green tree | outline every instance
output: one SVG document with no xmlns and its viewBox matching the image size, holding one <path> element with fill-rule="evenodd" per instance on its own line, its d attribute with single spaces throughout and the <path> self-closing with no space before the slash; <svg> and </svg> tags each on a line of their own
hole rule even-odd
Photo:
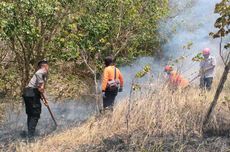
<svg viewBox="0 0 230 152">
<path fill-rule="evenodd" d="M 10 1 L 0 1 L 0 36 L 1 40 L 5 42 L 13 53 L 16 64 L 13 66 L 16 66 L 17 72 L 20 76 L 21 80 L 21 86 L 22 88 L 28 83 L 31 73 L 35 66 L 38 60 L 44 59 L 47 51 L 46 47 L 51 43 L 53 38 L 57 33 L 61 23 L 64 18 L 68 13 L 71 1 L 67 1 L 61 0 L 60 1 L 54 0 L 14 0 Z"/>
<path fill-rule="evenodd" d="M 102 69 L 103 63 L 102 59 L 107 55 L 111 55 L 117 58 L 118 63 L 123 63 L 140 55 L 153 55 L 160 46 L 160 38 L 158 32 L 159 21 L 168 13 L 168 0 L 91 0 L 4 0 L 0 2 L 0 38 L 11 52 L 13 52 L 13 59 L 16 72 L 20 78 L 21 89 L 28 83 L 30 76 L 35 68 L 38 60 L 46 58 L 50 60 L 55 65 L 57 60 L 64 62 L 70 62 L 74 61 L 76 67 L 79 71 L 65 74 L 79 74 L 91 72 L 94 76 Z M 90 78 L 92 75 L 88 75 Z"/>
<path fill-rule="evenodd" d="M 158 50 L 160 42 L 158 32 L 157 34 L 159 20 L 163 18 L 167 13 L 168 0 L 149 0 L 145 1 L 141 0 L 101 0 L 97 1 L 93 0 L 83 0 L 77 6 L 76 11 L 69 15 L 64 22 L 59 34 L 50 47 L 50 58 L 66 61 L 74 61 L 76 65 L 77 69 L 88 70 L 94 78 L 96 100 L 98 105 L 99 105 L 97 81 L 98 77 L 97 76 L 101 70 L 103 65 L 103 59 L 105 56 L 112 55 L 113 57 L 118 59 L 118 63 L 120 63 L 144 54 L 152 55 Z"/>
<path fill-rule="evenodd" d="M 98 68 L 101 68 L 102 59 L 107 55 L 111 55 L 115 57 L 119 57 L 118 61 L 124 62 L 125 60 L 136 57 L 139 55 L 148 54 L 148 55 L 156 53 L 160 45 L 160 38 L 157 32 L 159 24 L 157 23 L 167 14 L 168 6 L 168 0 L 149 0 L 145 1 L 141 0 L 110 0 L 112 1 L 102 0 L 97 1 L 89 0 L 84 0 L 76 7 L 77 11 L 69 16 L 69 17 L 63 25 L 59 35 L 51 47 L 53 51 L 50 55 L 54 58 L 54 57 L 65 60 L 82 60 L 81 51 L 84 49 L 87 55 L 87 60 L 89 64 L 96 65 L 95 61 L 99 64 Z M 99 60 L 95 60 L 96 54 L 99 54 Z"/>
<path fill-rule="evenodd" d="M 221 57 L 223 61 L 225 66 L 224 71 L 222 75 L 221 79 L 219 83 L 213 100 L 204 119 L 203 126 L 206 125 L 216 105 L 220 95 L 223 89 L 225 83 L 228 77 L 228 76 L 230 69 L 230 42 L 226 43 L 224 46 L 227 52 L 225 53 L 227 54 L 223 54 L 222 43 L 222 38 L 228 36 L 228 35 L 230 32 L 229 25 L 230 27 L 230 1 L 228 0 L 222 0 L 220 3 L 216 4 L 215 11 L 215 13 L 217 13 L 221 16 L 216 20 L 215 25 L 215 27 L 219 29 L 218 30 L 216 33 L 210 33 L 213 37 L 214 38 L 219 38 L 221 39 L 220 43 L 219 54 Z M 226 55 L 225 57 L 223 56 Z"/>
</svg>

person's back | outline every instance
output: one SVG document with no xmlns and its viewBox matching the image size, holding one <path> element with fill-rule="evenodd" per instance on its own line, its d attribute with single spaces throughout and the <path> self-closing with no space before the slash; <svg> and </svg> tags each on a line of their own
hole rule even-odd
<svg viewBox="0 0 230 152">
<path fill-rule="evenodd" d="M 124 82 L 123 77 L 119 69 L 112 65 L 113 61 L 112 57 L 106 57 L 105 60 L 105 66 L 106 66 L 103 73 L 102 84 L 103 102 L 103 106 L 104 110 L 106 108 L 113 107 L 115 99 L 115 98 L 117 95 L 118 91 L 121 92 L 123 88 Z"/>
<path fill-rule="evenodd" d="M 179 73 L 173 70 L 172 66 L 168 65 L 166 66 L 165 67 L 165 72 L 167 73 L 168 77 L 168 83 L 170 87 L 170 88 L 174 89 L 181 88 L 185 88 L 189 85 L 189 81 L 186 79 Z"/>
<path fill-rule="evenodd" d="M 40 86 L 38 85 L 45 82 L 43 81 L 46 81 L 48 76 L 47 75 L 47 71 L 43 69 L 38 69 L 35 74 L 34 74 L 32 78 L 27 86 L 27 87 L 32 88 L 37 88 Z"/>
<path fill-rule="evenodd" d="M 189 85 L 189 81 L 182 76 L 182 75 L 175 71 L 172 71 L 170 74 L 169 78 L 170 80 L 170 84 L 175 87 L 180 88 L 184 88 L 188 86 Z"/>
<path fill-rule="evenodd" d="M 103 79 L 102 90 L 105 91 L 106 91 L 107 88 L 108 90 L 107 86 L 109 81 L 114 80 L 119 81 L 119 82 L 122 87 L 124 83 L 122 75 L 119 69 L 112 65 L 111 66 L 105 67 L 103 74 Z M 115 70 L 116 72 L 116 78 L 115 75 Z"/>
</svg>

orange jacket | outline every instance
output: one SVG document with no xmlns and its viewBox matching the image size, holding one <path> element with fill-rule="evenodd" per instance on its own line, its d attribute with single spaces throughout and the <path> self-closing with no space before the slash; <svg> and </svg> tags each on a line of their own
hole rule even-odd
<svg viewBox="0 0 230 152">
<path fill-rule="evenodd" d="M 170 85 L 177 87 L 185 88 L 186 87 L 189 85 L 189 81 L 187 79 L 183 78 L 184 77 L 175 71 L 172 71 L 170 74 L 169 79 Z"/>
<path fill-rule="evenodd" d="M 105 68 L 103 73 L 102 84 L 102 91 L 105 91 L 108 83 L 108 81 L 113 80 L 114 80 L 115 74 L 114 76 L 115 72 L 115 66 L 109 66 Z M 123 77 L 119 69 L 117 67 L 116 69 L 116 80 L 119 79 L 120 83 L 120 87 L 123 87 L 124 83 Z"/>
</svg>

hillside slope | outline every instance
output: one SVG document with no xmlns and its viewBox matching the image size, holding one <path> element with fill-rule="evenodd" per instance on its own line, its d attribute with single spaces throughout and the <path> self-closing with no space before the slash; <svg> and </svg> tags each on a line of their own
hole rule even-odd
<svg viewBox="0 0 230 152">
<path fill-rule="evenodd" d="M 202 124 L 203 117 L 206 112 L 215 92 L 214 93 L 214 88 L 211 92 L 203 93 L 197 88 L 189 88 L 183 91 L 179 90 L 173 93 L 166 87 L 160 86 L 156 88 L 151 86 L 143 91 L 136 92 L 131 99 L 130 109 L 127 98 L 117 104 L 113 112 L 108 111 L 103 115 L 93 117 L 79 127 L 68 129 L 63 132 L 48 136 L 35 142 L 27 144 L 24 142 L 12 143 L 8 150 L 25 151 L 32 151 L 36 152 L 41 151 L 117 151 L 226 151 L 230 149 L 230 144 L 228 136 L 230 125 L 230 104 L 229 99 L 230 83 L 229 79 L 222 94 L 211 121 L 208 125 L 204 138 L 202 135 L 201 123 Z M 217 87 L 217 80 L 213 85 Z M 127 118 L 128 120 L 128 128 L 127 125 Z M 127 114 L 129 110 L 129 116 Z"/>
</svg>

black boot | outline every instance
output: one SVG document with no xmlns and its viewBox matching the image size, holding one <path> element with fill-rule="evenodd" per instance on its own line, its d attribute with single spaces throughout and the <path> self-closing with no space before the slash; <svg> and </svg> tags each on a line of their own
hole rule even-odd
<svg viewBox="0 0 230 152">
<path fill-rule="evenodd" d="M 29 128 L 31 128 L 29 126 L 31 118 L 32 117 L 28 115 L 27 118 L 27 127 L 29 132 Z"/>
<path fill-rule="evenodd" d="M 38 121 L 39 118 L 35 117 L 28 117 L 29 120 L 28 125 L 28 136 L 29 138 L 34 137 L 35 133 L 35 131 Z"/>
</svg>

